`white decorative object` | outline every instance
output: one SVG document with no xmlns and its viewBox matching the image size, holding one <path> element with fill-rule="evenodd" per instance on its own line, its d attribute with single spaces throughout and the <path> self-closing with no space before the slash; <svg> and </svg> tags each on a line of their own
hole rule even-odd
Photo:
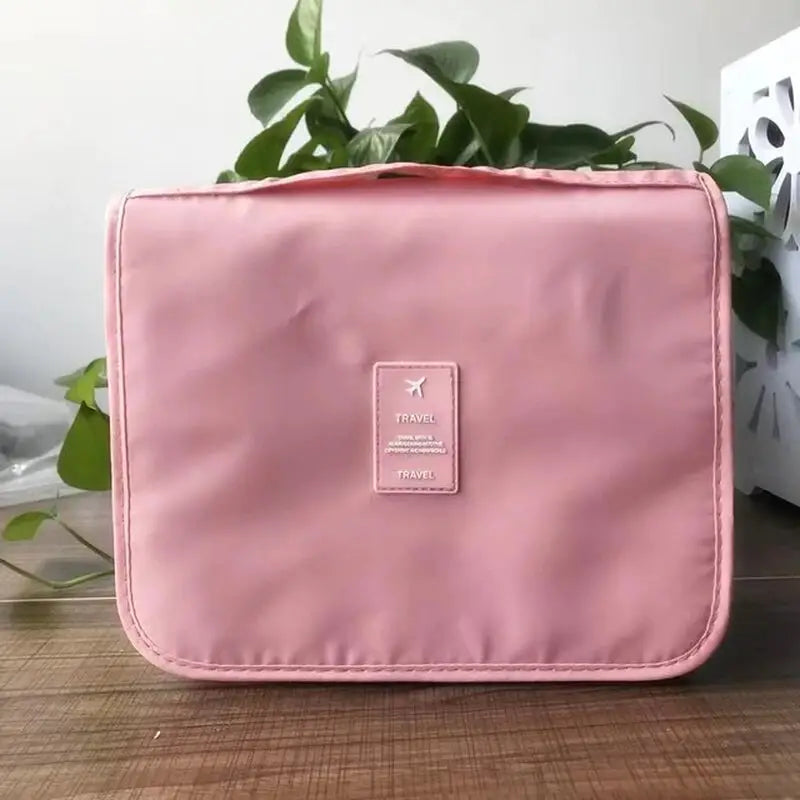
<svg viewBox="0 0 800 800">
<path fill-rule="evenodd" d="M 738 322 L 734 321 L 736 487 L 747 493 L 760 488 L 800 505 L 800 253 L 797 248 L 800 243 L 800 28 L 735 62 L 722 70 L 721 135 L 720 142 L 722 155 L 737 153 L 752 154 L 771 167 L 775 176 L 771 210 L 767 215 L 740 198 L 728 198 L 731 212 L 758 220 L 780 238 L 763 253 L 776 267 L 783 281 L 785 317 L 776 347 L 758 337 Z"/>
</svg>

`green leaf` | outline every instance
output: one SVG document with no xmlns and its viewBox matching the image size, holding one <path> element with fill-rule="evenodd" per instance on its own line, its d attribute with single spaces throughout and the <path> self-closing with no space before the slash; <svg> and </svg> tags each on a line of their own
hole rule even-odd
<svg viewBox="0 0 800 800">
<path fill-rule="evenodd" d="M 665 96 L 665 97 L 681 114 L 691 127 L 696 137 L 701 149 L 701 155 L 716 143 L 719 134 L 717 126 L 709 117 L 684 103 Z"/>
<path fill-rule="evenodd" d="M 637 162 L 623 165 L 623 169 L 634 170 L 678 170 L 682 169 L 681 167 L 667 162 L 653 161 L 637 161 Z"/>
<path fill-rule="evenodd" d="M 310 101 L 305 101 L 288 113 L 284 118 L 257 134 L 244 148 L 236 161 L 235 172 L 249 179 L 261 179 L 278 175 L 281 159 L 287 144 L 295 129 L 305 113 Z"/>
<path fill-rule="evenodd" d="M 529 89 L 531 87 L 515 87 L 499 92 L 498 96 L 506 100 L 511 100 L 518 94 Z"/>
<path fill-rule="evenodd" d="M 89 363 L 68 385 L 65 395 L 65 399 L 76 404 L 84 403 L 96 409 L 95 389 L 99 387 L 107 387 L 106 358 L 98 358 Z"/>
<path fill-rule="evenodd" d="M 55 519 L 54 513 L 43 511 L 28 511 L 17 515 L 8 521 L 3 531 L 2 537 L 8 541 L 20 541 L 33 539 L 44 522 Z"/>
<path fill-rule="evenodd" d="M 631 150 L 635 142 L 635 135 L 629 135 L 631 136 L 624 137 L 618 140 L 615 145 L 619 150 L 623 152 Z"/>
<path fill-rule="evenodd" d="M 512 103 L 477 86 L 462 82 L 470 78 L 478 64 L 478 50 L 464 42 L 450 42 L 412 50 L 388 50 L 384 52 L 399 58 L 421 70 L 446 91 L 453 98 L 468 120 L 484 156 L 490 165 L 503 166 L 507 163 L 510 152 L 529 116 L 529 111 L 526 107 Z"/>
<path fill-rule="evenodd" d="M 247 179 L 240 175 L 239 175 L 233 170 L 228 169 L 219 173 L 216 180 L 216 184 L 232 183 L 246 181 Z"/>
<path fill-rule="evenodd" d="M 323 52 L 314 60 L 307 73 L 306 78 L 307 82 L 323 84 L 327 81 L 328 77 L 330 57 L 327 52 Z"/>
<path fill-rule="evenodd" d="M 674 128 L 666 122 L 658 120 L 650 120 L 644 122 L 638 123 L 622 130 L 612 135 L 613 138 L 618 140 L 629 135 L 637 133 L 643 129 L 653 126 L 663 126 L 669 131 L 674 142 L 676 136 Z"/>
<path fill-rule="evenodd" d="M 776 240 L 780 238 L 764 227 L 753 221 L 736 215 L 730 215 L 729 219 L 731 230 L 744 235 L 752 235 L 765 240 Z"/>
<path fill-rule="evenodd" d="M 479 62 L 479 54 L 477 49 L 469 43 L 464 41 L 446 41 L 422 47 L 405 50 L 397 49 L 389 49 L 381 52 L 390 54 L 405 61 L 424 72 L 438 82 L 439 77 L 455 83 L 468 83 L 477 70 Z"/>
<path fill-rule="evenodd" d="M 345 76 L 331 80 L 327 87 L 320 88 L 312 97 L 306 113 L 306 126 L 310 137 L 330 151 L 341 150 L 357 132 L 342 116 L 331 96 L 331 91 L 335 95 L 340 107 L 346 111 L 351 93 L 358 74 L 358 67 L 353 72 Z"/>
<path fill-rule="evenodd" d="M 732 275 L 732 302 L 734 311 L 742 323 L 754 333 L 769 342 L 776 343 L 780 321 L 783 311 L 781 278 L 774 265 L 767 259 L 763 258 L 758 269 L 744 269 L 741 275 Z"/>
<path fill-rule="evenodd" d="M 66 387 L 70 386 L 85 372 L 85 367 L 81 367 L 71 373 L 57 377 L 54 381 L 55 385 Z"/>
<path fill-rule="evenodd" d="M 310 67 L 321 54 L 321 28 L 322 0 L 299 0 L 292 14 L 287 28 L 285 41 L 287 50 L 291 58 L 297 63 L 303 66 Z"/>
<path fill-rule="evenodd" d="M 779 238 L 759 224 L 751 220 L 729 215 L 731 250 L 734 263 L 740 267 L 755 268 L 759 265 L 761 256 L 767 243 Z"/>
<path fill-rule="evenodd" d="M 280 170 L 280 176 L 290 176 L 295 174 L 328 168 L 328 160 L 325 156 L 317 155 L 316 152 L 320 144 L 312 139 L 301 147 L 287 159 L 286 163 Z"/>
<path fill-rule="evenodd" d="M 506 166 L 512 146 L 516 141 L 528 119 L 529 111 L 526 107 L 511 103 L 479 87 L 468 84 L 452 84 L 448 90 L 465 114 L 472 127 L 481 150 L 490 165 L 495 166 Z"/>
<path fill-rule="evenodd" d="M 330 85 L 342 108 L 346 110 L 348 107 L 350 96 L 358 75 L 358 65 L 352 72 L 344 76 L 331 80 Z"/>
<path fill-rule="evenodd" d="M 343 168 L 348 166 L 348 155 L 346 147 L 342 147 L 328 152 L 328 169 L 334 169 Z"/>
<path fill-rule="evenodd" d="M 773 177 L 768 168 L 756 159 L 743 155 L 730 155 L 719 159 L 710 168 L 710 173 L 717 183 L 722 191 L 729 191 L 737 193 L 766 210 L 770 208 Z"/>
<path fill-rule="evenodd" d="M 527 123 L 520 136 L 521 144 L 521 158 L 524 163 L 533 163 L 536 167 L 563 168 L 574 168 L 591 163 L 594 157 L 614 148 L 616 142 L 610 135 L 598 128 L 583 124 L 561 125 L 546 125 L 535 123 Z"/>
<path fill-rule="evenodd" d="M 56 385 L 64 387 L 71 387 L 80 377 L 84 375 L 87 369 L 99 361 L 103 361 L 103 369 L 98 372 L 96 386 L 99 388 L 106 388 L 108 384 L 107 379 L 105 359 L 94 359 L 89 365 L 80 368 L 69 374 L 56 378 L 54 382 Z"/>
<path fill-rule="evenodd" d="M 613 165 L 622 166 L 627 163 L 636 159 L 636 155 L 631 148 L 635 143 L 635 136 L 631 135 L 618 140 L 609 150 L 600 153 L 591 158 L 592 165 Z"/>
<path fill-rule="evenodd" d="M 57 464 L 58 473 L 64 482 L 73 487 L 93 491 L 105 491 L 111 487 L 109 431 L 109 417 L 101 411 L 82 402 L 62 445 Z"/>
<path fill-rule="evenodd" d="M 362 166 L 367 164 L 386 163 L 394 152 L 400 138 L 411 126 L 405 123 L 391 123 L 384 126 L 365 129 L 356 134 L 348 144 L 347 149 L 350 165 L 355 166 Z"/>
<path fill-rule="evenodd" d="M 309 104 L 305 117 L 307 129 L 310 137 L 321 144 L 324 148 L 330 151 L 343 148 L 355 135 L 357 131 L 340 117 L 337 111 L 325 99 L 315 95 Z"/>
<path fill-rule="evenodd" d="M 424 98 L 421 94 L 417 93 L 409 103 L 402 115 L 390 121 L 389 125 L 396 124 L 406 124 L 410 126 L 406 133 L 402 135 L 396 146 L 396 153 L 398 158 L 403 161 L 427 163 L 432 157 L 436 147 L 439 125 L 437 114 L 434 109 Z"/>
<path fill-rule="evenodd" d="M 306 86 L 309 80 L 305 71 L 297 69 L 287 69 L 269 74 L 260 80 L 251 90 L 248 96 L 248 103 L 251 113 L 266 127 L 274 117 L 299 90 Z"/>
<path fill-rule="evenodd" d="M 469 163 L 481 146 L 476 138 L 472 126 L 463 110 L 458 109 L 448 121 L 441 134 L 436 150 L 435 160 L 437 164 L 461 166 Z"/>
</svg>

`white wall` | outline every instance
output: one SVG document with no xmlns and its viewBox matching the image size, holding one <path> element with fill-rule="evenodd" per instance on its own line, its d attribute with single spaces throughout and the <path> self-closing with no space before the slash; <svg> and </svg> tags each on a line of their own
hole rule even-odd
<svg viewBox="0 0 800 800">
<path fill-rule="evenodd" d="M 108 197 L 127 188 L 205 182 L 232 163 L 241 145 L 258 129 L 244 102 L 249 88 L 262 74 L 290 64 L 283 50 L 283 33 L 294 0 L 0 0 L 0 382 L 52 394 L 51 379 L 102 352 L 102 261 L 104 208 Z M 666 92 L 717 115 L 719 68 L 800 23 L 799 0 L 630 0 L 401 0 L 327 0 L 324 38 L 335 72 L 346 72 L 362 53 L 362 76 L 353 97 L 353 117 L 362 124 L 396 115 L 416 88 L 423 87 L 443 110 L 447 103 L 425 80 L 397 61 L 370 55 L 383 47 L 401 47 L 463 37 L 479 46 L 484 60 L 476 79 L 493 90 L 526 83 L 534 88 L 526 98 L 539 121 L 588 121 L 611 128 L 672 113 L 660 96 Z M 675 146 L 660 132 L 648 132 L 649 156 L 687 162 L 695 155 L 691 135 L 684 130 Z"/>
</svg>

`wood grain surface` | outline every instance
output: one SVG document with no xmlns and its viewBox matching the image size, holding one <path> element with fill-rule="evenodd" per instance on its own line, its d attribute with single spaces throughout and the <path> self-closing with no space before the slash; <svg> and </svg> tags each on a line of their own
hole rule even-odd
<svg viewBox="0 0 800 800">
<path fill-rule="evenodd" d="M 58 595 L 0 571 L 0 797 L 4 800 L 207 798 L 346 798 L 352 800 L 470 798 L 676 798 L 800 798 L 800 512 L 772 498 L 737 498 L 737 577 L 731 626 L 724 644 L 707 665 L 686 678 L 663 683 L 630 685 L 435 686 L 415 685 L 274 685 L 230 686 L 189 683 L 158 672 L 133 651 L 118 626 L 109 580 Z M 54 529 L 32 544 L 2 544 L 2 555 L 57 577 L 98 565 Z M 110 545 L 108 501 L 104 496 L 82 496 L 64 500 L 62 514 L 101 545 Z"/>
</svg>

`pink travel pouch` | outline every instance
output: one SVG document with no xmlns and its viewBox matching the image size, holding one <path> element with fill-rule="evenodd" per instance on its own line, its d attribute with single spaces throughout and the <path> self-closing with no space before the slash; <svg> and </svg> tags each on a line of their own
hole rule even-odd
<svg viewBox="0 0 800 800">
<path fill-rule="evenodd" d="M 108 228 L 107 315 L 118 605 L 124 629 L 139 652 L 159 667 L 186 677 L 223 680 L 378 680 L 459 681 L 637 680 L 673 677 L 699 666 L 717 646 L 727 623 L 732 565 L 728 243 L 726 209 L 709 177 L 682 171 L 584 173 L 454 168 L 393 164 L 194 190 L 132 192 L 111 208 Z"/>
</svg>

